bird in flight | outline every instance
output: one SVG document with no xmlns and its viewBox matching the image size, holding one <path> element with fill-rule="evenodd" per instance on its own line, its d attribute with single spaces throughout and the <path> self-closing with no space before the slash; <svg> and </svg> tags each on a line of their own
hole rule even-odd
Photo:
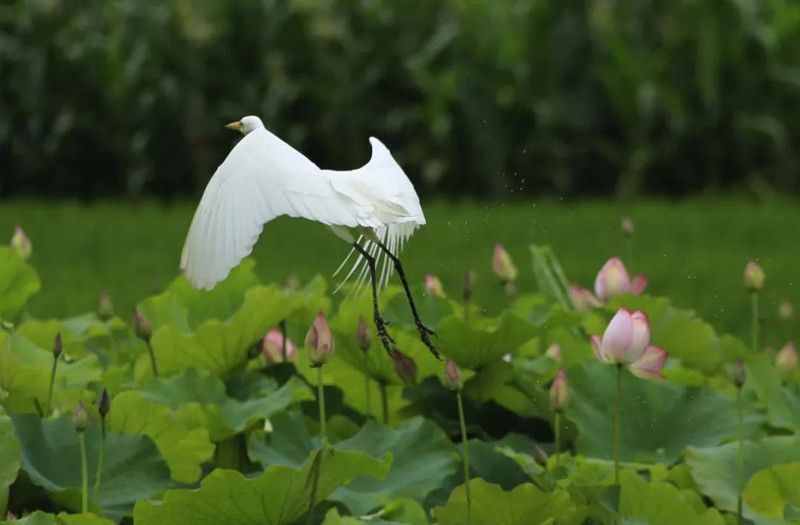
<svg viewBox="0 0 800 525">
<path fill-rule="evenodd" d="M 376 138 L 369 138 L 372 150 L 371 159 L 361 168 L 347 171 L 323 170 L 304 155 L 265 128 L 258 116 L 246 116 L 225 126 L 245 135 L 233 148 L 209 181 L 193 218 L 182 252 L 180 267 L 195 288 L 211 289 L 251 252 L 266 223 L 282 215 L 304 218 L 327 225 L 336 236 L 351 245 L 352 249 L 334 275 L 346 270 L 348 261 L 354 260 L 342 283 L 354 277 L 357 291 L 368 278 L 371 284 L 374 320 L 378 334 L 386 350 L 391 354 L 396 348 L 381 313 L 378 300 L 379 290 L 387 284 L 393 270 L 399 275 L 421 340 L 438 359 L 439 355 L 431 339 L 434 332 L 423 323 L 418 314 L 399 255 L 405 243 L 417 228 L 427 223 L 415 189 L 387 148 Z"/>
</svg>

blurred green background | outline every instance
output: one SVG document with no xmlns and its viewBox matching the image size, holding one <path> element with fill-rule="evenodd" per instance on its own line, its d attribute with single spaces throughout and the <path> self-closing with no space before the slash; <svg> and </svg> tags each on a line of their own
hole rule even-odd
<svg viewBox="0 0 800 525">
<path fill-rule="evenodd" d="M 798 190 L 797 145 L 800 121 L 800 3 L 792 0 L 222 0 L 207 2 L 186 0 L 7 0 L 0 7 L 0 195 L 69 195 L 84 199 L 105 195 L 156 195 L 169 199 L 199 192 L 236 137 L 220 127 L 248 113 L 262 116 L 268 127 L 327 168 L 350 168 L 367 161 L 369 134 L 384 139 L 423 193 L 503 198 L 523 193 L 560 195 L 630 195 L 642 192 L 676 195 L 733 188 L 763 194 Z"/>
</svg>

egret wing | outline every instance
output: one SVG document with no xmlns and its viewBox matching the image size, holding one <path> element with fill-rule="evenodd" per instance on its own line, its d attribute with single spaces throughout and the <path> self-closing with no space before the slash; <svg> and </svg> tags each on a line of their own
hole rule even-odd
<svg viewBox="0 0 800 525">
<path fill-rule="evenodd" d="M 361 225 L 373 227 L 380 224 L 361 207 L 333 188 L 329 179 L 314 163 L 266 129 L 260 128 L 247 134 L 232 150 L 211 178 L 195 214 L 182 252 L 181 268 L 193 286 L 209 290 L 226 277 L 235 266 L 252 251 L 265 223 L 281 215 L 304 218 L 330 225 L 353 227 Z"/>
</svg>

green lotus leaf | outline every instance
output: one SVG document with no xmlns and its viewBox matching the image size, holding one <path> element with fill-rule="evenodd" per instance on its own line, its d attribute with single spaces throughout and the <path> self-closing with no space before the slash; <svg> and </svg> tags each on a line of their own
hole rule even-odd
<svg viewBox="0 0 800 525">
<path fill-rule="evenodd" d="M 328 512 L 322 525 L 428 525 L 429 523 L 425 510 L 415 501 L 407 498 L 393 501 L 385 506 L 379 511 L 361 518 L 349 516 L 341 516 L 338 509 L 334 508 Z"/>
<path fill-rule="evenodd" d="M 758 397 L 765 406 L 769 423 L 776 427 L 800 431 L 800 386 L 793 384 L 783 385 L 780 375 L 768 356 L 760 356 L 749 361 L 747 365 L 747 387 L 753 389 Z"/>
<path fill-rule="evenodd" d="M 622 369 L 622 401 L 620 438 L 621 460 L 643 463 L 673 463 L 688 446 L 714 446 L 738 434 L 738 414 L 735 401 L 708 390 L 699 390 L 636 378 Z M 572 399 L 565 414 L 578 428 L 577 450 L 582 454 L 607 459 L 613 458 L 613 417 L 616 400 L 616 367 L 597 363 L 588 363 L 582 367 L 570 368 L 567 372 Z M 749 412 L 745 417 L 745 431 L 750 434 L 760 421 L 761 417 Z"/>
<path fill-rule="evenodd" d="M 149 437 L 142 435 L 130 435 L 107 432 L 104 446 L 99 425 L 90 425 L 84 434 L 86 443 L 89 480 L 89 487 L 94 487 L 100 449 L 103 445 L 105 452 L 100 486 L 98 492 L 90 491 L 90 505 L 101 510 L 102 514 L 115 519 L 130 515 L 134 505 L 139 500 L 153 497 L 174 486 L 167 463 L 162 458 L 155 444 Z M 22 446 L 22 467 L 32 482 L 50 492 L 52 497 L 72 510 L 79 506 L 81 487 L 81 459 L 78 435 L 69 417 L 43 420 L 33 415 L 14 415 L 12 419 L 16 433 Z"/>
<path fill-rule="evenodd" d="M 114 522 L 91 513 L 79 514 L 73 514 L 61 513 L 57 515 L 36 511 L 19 519 L 11 521 L 0 521 L 0 525 L 99 525 L 114 525 Z"/>
<path fill-rule="evenodd" d="M 748 482 L 743 494 L 743 499 L 746 503 L 756 514 L 769 518 L 791 518 L 793 523 L 797 523 L 800 517 L 800 461 L 774 466 L 758 471 Z"/>
<path fill-rule="evenodd" d="M 15 320 L 30 298 L 40 290 L 41 282 L 36 271 L 21 258 L 11 249 L 5 246 L 0 246 L 0 319 Z"/>
<path fill-rule="evenodd" d="M 8 500 L 8 491 L 10 486 L 16 479 L 21 463 L 21 448 L 13 427 L 11 420 L 6 414 L 4 410 L 0 406 L 0 516 L 4 516 L 6 512 L 6 508 Z"/>
<path fill-rule="evenodd" d="M 620 473 L 620 482 L 621 488 L 619 512 L 624 519 L 623 523 L 630 524 L 644 523 L 651 525 L 725 525 L 725 520 L 717 510 L 706 508 L 699 496 L 693 491 L 679 489 L 670 483 L 664 482 L 648 482 L 632 471 L 624 470 Z"/>
<path fill-rule="evenodd" d="M 342 450 L 329 448 L 322 451 L 315 451 L 304 463 L 302 469 L 276 465 L 267 468 L 262 474 L 254 478 L 248 478 L 236 471 L 220 469 L 214 471 L 202 481 L 198 490 L 170 490 L 164 494 L 161 501 L 141 501 L 136 505 L 134 516 L 137 525 L 182 525 L 186 523 L 229 523 L 261 525 L 287 525 L 295 522 L 310 509 L 313 475 L 318 475 L 318 485 L 314 503 L 325 500 L 337 487 L 344 485 L 361 476 L 381 478 L 388 473 L 391 463 L 391 456 L 387 454 L 383 459 L 377 459 L 357 450 Z"/>
<path fill-rule="evenodd" d="M 437 339 L 443 354 L 454 360 L 463 368 L 476 369 L 500 359 L 504 354 L 514 352 L 521 345 L 536 335 L 535 328 L 532 324 L 511 313 L 507 312 L 496 318 L 484 318 L 467 321 L 460 317 L 453 315 L 442 320 L 439 326 Z"/>
</svg>

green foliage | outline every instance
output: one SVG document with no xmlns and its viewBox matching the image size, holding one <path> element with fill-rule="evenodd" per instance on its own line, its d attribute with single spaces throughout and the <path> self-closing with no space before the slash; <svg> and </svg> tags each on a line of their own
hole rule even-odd
<svg viewBox="0 0 800 525">
<path fill-rule="evenodd" d="M 791 523 L 800 520 L 800 486 L 797 482 L 800 471 L 800 461 L 771 467 L 757 472 L 749 481 L 743 495 L 744 501 L 759 515 L 771 518 L 791 518 Z"/>
<path fill-rule="evenodd" d="M 11 248 L 0 246 L 0 320 L 14 320 L 28 301 L 42 286 L 38 275 L 35 270 L 19 257 Z"/>
<path fill-rule="evenodd" d="M 73 514 L 61 513 L 57 515 L 36 511 L 20 519 L 8 521 L 0 521 L 1 525 L 98 525 L 113 525 L 113 521 L 99 517 L 91 513 L 81 514 Z"/>
</svg>

